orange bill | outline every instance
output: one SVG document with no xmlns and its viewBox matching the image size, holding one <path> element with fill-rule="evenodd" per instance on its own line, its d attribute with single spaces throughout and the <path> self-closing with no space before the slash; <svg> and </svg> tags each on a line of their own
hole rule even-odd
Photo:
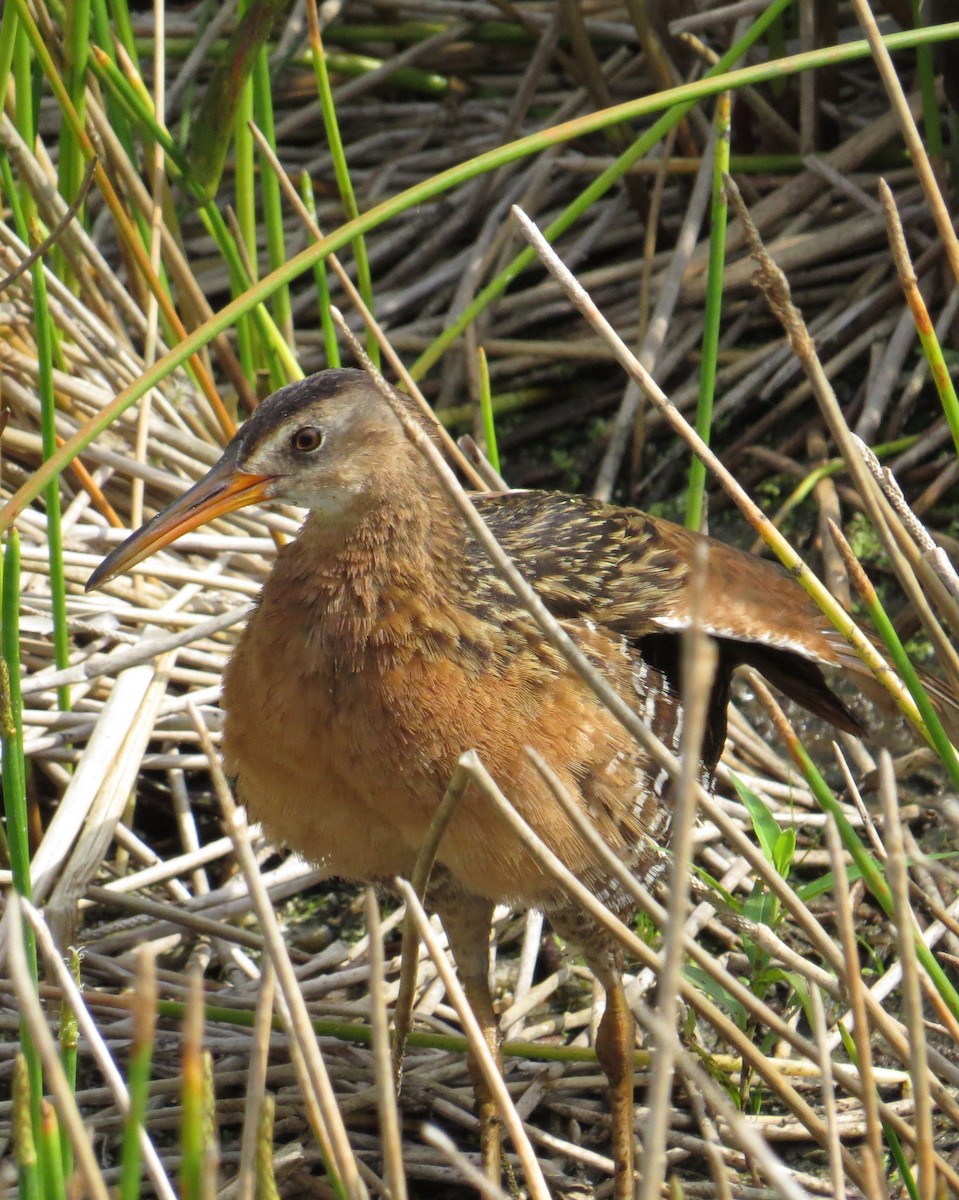
<svg viewBox="0 0 959 1200">
<path fill-rule="evenodd" d="M 105 558 L 86 582 L 86 591 L 95 589 L 155 552 L 165 547 L 187 532 L 217 517 L 268 498 L 268 486 L 275 476 L 244 473 L 237 468 L 229 450 L 210 472 L 174 502 L 135 532 Z"/>
</svg>

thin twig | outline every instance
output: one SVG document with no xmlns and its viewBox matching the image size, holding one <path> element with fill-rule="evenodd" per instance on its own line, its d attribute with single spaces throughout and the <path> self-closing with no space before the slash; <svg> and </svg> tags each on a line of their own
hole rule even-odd
<svg viewBox="0 0 959 1200">
<path fill-rule="evenodd" d="M 329 1167 L 336 1170 L 348 1195 L 356 1200 L 367 1200 L 367 1192 L 337 1104 L 335 1096 L 284 941 L 275 912 L 265 889 L 252 851 L 244 814 L 236 806 L 202 715 L 191 704 L 187 709 L 208 759 L 211 778 L 226 819 L 227 829 L 245 877 L 274 966 L 288 1013 L 287 1023 L 297 1055 L 301 1055 L 306 1074 L 303 1080 L 305 1093 L 315 1099 L 309 1110 L 315 1115 L 314 1129 Z"/>
<path fill-rule="evenodd" d="M 933 1111 L 928 1084 L 928 1064 L 920 972 L 916 951 L 916 923 L 909 900 L 909 882 L 895 779 L 891 756 L 884 748 L 879 755 L 880 792 L 883 808 L 885 844 L 887 849 L 887 875 L 895 913 L 895 930 L 902 969 L 902 988 L 905 1018 L 911 1031 L 910 1044 L 911 1074 L 916 1103 L 916 1147 L 918 1166 L 918 1192 L 920 1200 L 933 1200 L 936 1193 L 936 1176 L 933 1161 L 934 1138 Z"/>
</svg>

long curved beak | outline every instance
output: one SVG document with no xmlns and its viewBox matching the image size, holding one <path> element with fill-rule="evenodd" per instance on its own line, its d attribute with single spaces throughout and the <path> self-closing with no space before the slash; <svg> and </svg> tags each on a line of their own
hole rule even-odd
<svg viewBox="0 0 959 1200">
<path fill-rule="evenodd" d="M 267 486 L 277 477 L 241 472 L 236 465 L 229 448 L 224 456 L 206 475 L 179 498 L 135 532 L 105 558 L 88 579 L 86 586 L 88 592 L 100 586 L 150 555 L 168 545 L 185 533 L 212 519 L 268 498 Z"/>
</svg>

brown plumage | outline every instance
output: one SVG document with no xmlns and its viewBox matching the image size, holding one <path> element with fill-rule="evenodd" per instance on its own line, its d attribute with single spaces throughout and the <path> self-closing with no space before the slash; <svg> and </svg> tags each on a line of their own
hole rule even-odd
<svg viewBox="0 0 959 1200">
<path fill-rule="evenodd" d="M 671 781 L 630 738 L 537 628 L 470 534 L 388 406 L 359 371 L 327 371 L 275 393 L 239 432 L 209 476 L 110 556 L 90 581 L 94 586 L 202 521 L 248 502 L 276 498 L 311 509 L 298 538 L 280 552 L 223 680 L 224 759 L 244 802 L 274 838 L 345 878 L 368 880 L 407 876 L 460 755 L 473 748 L 521 814 L 574 873 L 615 908 L 627 907 L 531 764 L 527 746 L 543 755 L 611 848 L 642 875 L 668 840 Z M 704 539 L 664 521 L 576 496 L 520 492 L 475 497 L 480 513 L 554 613 L 616 689 L 674 750 L 680 734 L 677 634 L 689 623 L 689 579 L 694 546 Z M 828 688 L 817 664 L 858 664 L 793 579 L 767 563 L 709 539 L 703 622 L 721 646 L 702 761 L 708 778 L 723 747 L 730 678 L 737 664 L 752 664 L 796 700 L 841 728 L 859 733 L 860 725 Z M 583 927 L 560 891 L 474 794 L 468 792 L 440 846 L 434 903 L 441 911 L 470 998 L 492 1044 L 495 1019 L 488 990 L 488 932 L 493 903 L 507 900 L 543 908 L 562 929 Z M 632 1194 L 632 1028 L 619 981 L 616 951 L 597 935 L 586 950 L 610 997 L 598 1050 L 611 1081 L 618 1196 Z M 489 1167 L 498 1159 L 490 1098 L 480 1091 Z"/>
</svg>

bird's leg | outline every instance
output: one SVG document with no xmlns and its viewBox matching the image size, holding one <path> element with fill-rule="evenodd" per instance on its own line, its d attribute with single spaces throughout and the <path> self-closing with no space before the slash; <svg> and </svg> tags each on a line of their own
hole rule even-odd
<svg viewBox="0 0 959 1200">
<path fill-rule="evenodd" d="M 494 905 L 484 898 L 457 890 L 455 895 L 443 888 L 442 894 L 431 896 L 434 906 L 439 912 L 465 993 L 498 1069 L 502 1072 L 502 1061 L 499 1032 L 490 987 L 490 938 Z M 468 1065 L 473 1084 L 480 1127 L 483 1169 L 489 1177 L 498 1183 L 501 1175 L 501 1128 L 494 1099 L 487 1084 L 480 1064 L 471 1051 L 468 1056 Z"/>
<path fill-rule="evenodd" d="M 615 1200 L 635 1200 L 633 1113 L 633 1073 L 635 1034 L 634 1020 L 627 1002 L 621 975 L 621 956 L 617 949 L 605 945 L 586 951 L 587 961 L 605 991 L 606 1006 L 598 1028 L 595 1047 L 600 1064 L 608 1080 L 610 1101 L 612 1148 L 615 1167 Z"/>
</svg>

